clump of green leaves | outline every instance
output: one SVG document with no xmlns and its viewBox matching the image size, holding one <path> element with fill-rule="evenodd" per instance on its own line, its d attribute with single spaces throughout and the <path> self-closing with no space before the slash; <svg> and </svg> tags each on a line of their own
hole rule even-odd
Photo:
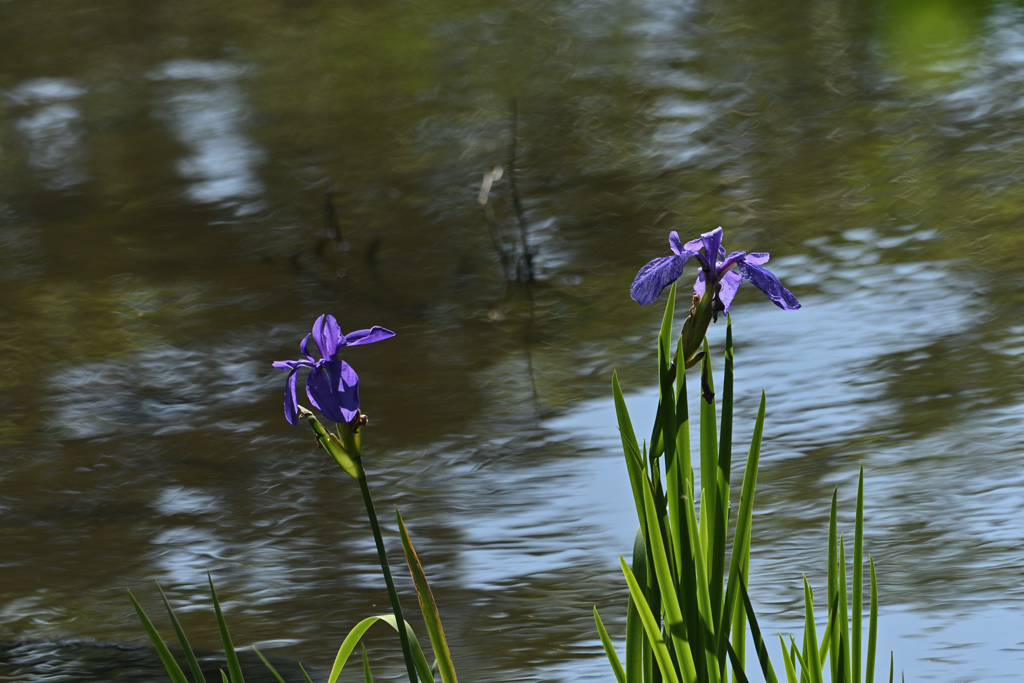
<svg viewBox="0 0 1024 683">
<path fill-rule="evenodd" d="M 423 569 L 411 541 L 403 519 L 395 509 L 406 559 L 412 576 L 435 658 L 433 665 L 428 661 L 414 631 L 408 622 L 404 622 L 405 641 L 409 644 L 410 660 L 416 676 L 412 683 L 436 683 L 435 670 L 439 675 L 441 683 L 457 683 L 454 667 L 437 608 Z M 370 616 L 356 624 L 344 639 L 336 655 L 327 683 L 336 683 L 343 668 L 366 632 L 376 623 L 383 622 L 398 632 L 398 622 L 393 614 Z M 238 657 L 227 626 L 211 576 L 210 589 L 228 672 L 221 670 L 223 683 L 245 683 Z M 152 622 L 129 590 L 131 601 L 170 678 L 173 683 L 189 683 L 188 678 L 163 641 Z M 165 594 L 158 584 L 157 586 L 193 679 L 193 683 L 204 683 L 205 679 L 189 642 Z M 254 645 L 253 650 L 279 683 L 286 683 L 282 676 Z M 372 675 L 365 647 L 362 651 L 363 675 L 365 683 L 372 683 Z M 314 683 L 303 668 L 302 673 L 306 683 Z"/>
<path fill-rule="evenodd" d="M 767 683 L 778 681 L 747 592 L 753 506 L 766 406 L 763 391 L 744 468 L 731 554 L 727 559 L 727 534 L 730 522 L 733 421 L 733 346 L 730 318 L 726 335 L 720 426 L 717 412 L 709 346 L 703 341 L 698 445 L 700 496 L 696 496 L 685 369 L 689 356 L 681 334 L 673 358 L 671 332 L 675 306 L 675 287 L 673 283 L 659 336 L 659 403 L 649 447 L 637 439 L 617 377 L 613 375 L 613 391 L 619 430 L 639 523 L 631 564 L 619 558 L 630 592 L 627 613 L 625 665 L 619 658 L 595 607 L 594 614 L 601 639 L 618 683 L 723 683 L 731 667 L 735 682 L 744 683 L 746 632 L 748 622 L 759 665 Z M 836 538 L 836 499 L 834 495 L 830 527 L 828 587 L 829 621 L 820 645 L 815 627 L 813 594 L 805 578 L 805 631 L 799 648 L 791 636 L 789 648 L 783 641 L 786 680 L 792 683 L 821 683 L 827 656 L 833 683 L 873 681 L 877 625 L 877 590 L 873 561 L 871 565 L 871 596 L 866 671 L 861 679 L 863 596 L 863 475 L 861 471 L 855 526 L 853 596 L 848 600 L 845 552 L 842 537 Z M 848 611 L 852 607 L 852 635 Z"/>
</svg>

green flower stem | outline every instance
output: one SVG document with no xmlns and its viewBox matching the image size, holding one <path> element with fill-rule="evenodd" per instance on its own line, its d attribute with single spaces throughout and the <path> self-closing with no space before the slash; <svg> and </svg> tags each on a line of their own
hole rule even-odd
<svg viewBox="0 0 1024 683">
<path fill-rule="evenodd" d="M 385 580 L 396 620 L 403 654 L 408 672 L 410 683 L 418 683 L 408 635 L 404 627 L 405 623 L 399 599 L 390 570 L 385 548 L 368 485 L 366 476 L 361 464 L 361 459 L 357 457 L 355 461 L 358 466 L 360 474 L 358 478 L 360 488 L 375 540 L 380 564 Z"/>
</svg>

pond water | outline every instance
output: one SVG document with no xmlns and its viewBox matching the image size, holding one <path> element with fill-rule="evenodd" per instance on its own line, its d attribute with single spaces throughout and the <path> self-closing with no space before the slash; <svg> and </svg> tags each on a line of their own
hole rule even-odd
<svg viewBox="0 0 1024 683">
<path fill-rule="evenodd" d="M 858 467 L 866 469 L 866 548 L 877 561 L 882 609 L 880 646 L 913 681 L 1019 680 L 1024 667 L 1024 425 L 1024 202 L 1024 8 L 1013 2 L 650 0 L 242 2 L 173 3 L 63 0 L 46 5 L 0 3 L 0 639 L 144 644 L 124 589 L 131 587 L 154 614 L 158 579 L 199 647 L 218 646 L 205 581 L 212 570 L 236 641 L 325 668 L 350 626 L 387 604 L 357 486 L 280 415 L 284 375 L 270 361 L 294 357 L 315 316 L 331 311 L 346 331 L 379 324 L 399 336 L 348 354 L 361 377 L 367 466 L 380 511 L 399 504 L 433 583 L 459 672 L 466 681 L 577 681 L 610 679 L 591 618 L 596 603 L 617 639 L 624 629 L 625 593 L 616 558 L 631 549 L 635 520 L 610 400 L 610 374 L 617 369 L 638 424 L 648 425 L 656 395 L 654 342 L 662 310 L 632 303 L 627 288 L 641 264 L 666 252 L 669 229 L 691 237 L 722 224 L 729 248 L 773 252 L 772 268 L 804 303 L 800 312 L 780 312 L 748 285 L 736 301 L 737 459 L 746 450 L 759 391 L 768 392 L 768 413 L 755 517 L 751 589 L 769 633 L 799 629 L 800 573 L 823 586 L 829 498 L 838 485 L 842 527 L 850 530 Z M 531 289 L 505 282 L 493 237 L 513 246 L 520 235 L 507 169 L 515 120 L 516 178 L 537 278 Z M 380 632 L 369 643 L 381 675 L 402 675 L 392 636 Z M 484 173 L 505 168 L 489 192 L 489 217 L 477 202 Z"/>
</svg>

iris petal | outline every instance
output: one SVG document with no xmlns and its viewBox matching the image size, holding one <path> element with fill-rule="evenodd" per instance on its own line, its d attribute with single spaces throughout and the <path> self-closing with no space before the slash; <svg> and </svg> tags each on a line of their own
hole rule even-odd
<svg viewBox="0 0 1024 683">
<path fill-rule="evenodd" d="M 396 336 L 394 332 L 380 326 L 374 326 L 370 329 L 358 330 L 343 336 L 343 341 L 344 345 L 348 346 L 372 343 Z"/>
<path fill-rule="evenodd" d="M 671 231 L 669 237 L 670 248 L 674 254 L 681 255 L 685 250 L 676 231 Z"/>
<path fill-rule="evenodd" d="M 723 228 L 719 227 L 714 230 L 701 235 L 700 241 L 704 248 L 704 254 L 709 262 L 717 261 L 721 256 L 723 232 Z"/>
<path fill-rule="evenodd" d="M 341 360 L 339 371 L 339 381 L 337 385 L 337 395 L 340 411 L 345 420 L 349 422 L 357 416 L 360 403 L 358 388 L 358 376 L 352 367 Z"/>
<path fill-rule="evenodd" d="M 336 360 L 322 363 L 308 375 L 306 384 L 307 394 L 312 404 L 328 419 L 337 423 L 349 422 L 355 415 L 355 410 L 358 406 L 358 378 L 346 387 L 342 387 L 342 365 L 348 366 L 342 361 Z"/>
<path fill-rule="evenodd" d="M 332 315 L 326 314 L 320 316 L 314 324 L 312 332 L 313 339 L 320 351 L 322 360 L 333 360 L 339 346 L 343 338 L 341 331 L 336 319 Z"/>
<path fill-rule="evenodd" d="M 685 251 L 683 254 L 657 258 L 651 261 L 640 270 L 631 286 L 630 294 L 633 299 L 642 305 L 647 305 L 656 301 L 661 292 L 666 286 L 679 278 L 690 254 Z"/>
<path fill-rule="evenodd" d="M 720 281 L 721 285 L 719 292 L 719 298 L 724 307 L 724 313 L 728 314 L 732 302 L 736 295 L 742 280 L 741 274 L 731 270 L 723 275 Z"/>
<path fill-rule="evenodd" d="M 698 274 L 696 280 L 694 284 L 694 291 L 698 296 L 702 298 L 704 294 L 706 287 L 704 271 L 702 269 Z"/>
<path fill-rule="evenodd" d="M 727 313 L 742 281 L 741 274 L 731 270 L 725 273 L 719 281 L 721 284 L 721 288 L 719 292 L 719 298 L 724 307 L 724 312 Z M 705 293 L 706 283 L 703 270 L 698 275 L 694 285 L 694 291 L 701 299 Z"/>
<path fill-rule="evenodd" d="M 732 266 L 741 261 L 745 260 L 746 252 L 740 251 L 731 253 L 717 264 L 716 270 L 719 274 L 723 273 L 732 268 Z M 725 251 L 723 247 L 722 252 Z"/>
<path fill-rule="evenodd" d="M 289 374 L 286 383 L 284 395 L 284 413 L 287 421 L 293 425 L 297 425 L 297 379 L 298 367 L 294 367 Z"/>
<path fill-rule="evenodd" d="M 769 297 L 776 305 L 785 310 L 794 310 L 799 309 L 801 305 L 792 293 L 784 287 L 776 276 L 766 269 L 755 263 L 753 259 L 749 257 L 738 265 L 743 277 L 748 280 Z"/>
</svg>

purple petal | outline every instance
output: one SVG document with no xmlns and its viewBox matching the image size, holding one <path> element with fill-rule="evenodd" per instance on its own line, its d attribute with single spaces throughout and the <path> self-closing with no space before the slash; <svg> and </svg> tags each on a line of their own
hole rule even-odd
<svg viewBox="0 0 1024 683">
<path fill-rule="evenodd" d="M 286 381 L 286 385 L 284 395 L 284 413 L 287 421 L 293 425 L 297 425 L 297 380 L 298 366 L 290 372 Z"/>
<path fill-rule="evenodd" d="M 747 254 L 744 259 L 745 263 L 761 266 L 768 262 L 770 257 L 768 253 L 762 253 L 753 253 Z"/>
<path fill-rule="evenodd" d="M 303 339 L 300 345 L 300 351 L 304 356 L 311 361 L 314 360 L 308 350 L 308 344 L 313 334 L 307 334 Z"/>
<path fill-rule="evenodd" d="M 633 299 L 642 305 L 647 305 L 656 301 L 662 290 L 667 286 L 679 278 L 688 259 L 689 254 L 685 252 L 683 254 L 657 258 L 651 261 L 640 270 L 630 288 L 630 294 Z"/>
<path fill-rule="evenodd" d="M 670 248 L 674 254 L 678 255 L 682 255 L 683 251 L 685 250 L 678 235 L 677 231 L 671 231 L 669 237 Z"/>
<path fill-rule="evenodd" d="M 326 314 L 319 317 L 314 324 L 312 332 L 312 337 L 320 352 L 322 360 L 331 360 L 333 359 L 342 340 L 342 333 L 336 319 L 332 315 Z"/>
<path fill-rule="evenodd" d="M 713 260 L 718 260 L 723 256 L 721 242 L 722 244 L 723 229 L 719 227 L 714 230 L 703 234 L 699 238 L 689 241 L 684 245 L 684 249 L 694 252 L 704 249 L 704 254 L 709 263 Z"/>
<path fill-rule="evenodd" d="M 355 331 L 343 336 L 343 344 L 348 346 L 372 343 L 386 339 L 395 336 L 394 332 L 380 326 L 373 326 L 373 328 L 360 330 Z"/>
<path fill-rule="evenodd" d="M 348 423 L 355 417 L 359 406 L 358 387 L 358 378 L 354 370 L 344 361 L 336 360 L 321 363 L 307 378 L 306 389 L 311 403 L 328 419 L 337 423 Z"/>
<path fill-rule="evenodd" d="M 719 293 L 719 298 L 724 307 L 724 313 L 728 314 L 732 302 L 736 295 L 742 280 L 741 274 L 731 270 L 723 275 L 720 281 L 721 287 Z"/>
<path fill-rule="evenodd" d="M 742 281 L 742 277 L 739 273 L 730 270 L 724 274 L 720 280 L 721 288 L 719 292 L 719 298 L 724 306 L 724 312 L 727 313 Z M 703 297 L 706 288 L 706 284 L 703 269 L 698 275 L 694 285 L 694 291 L 699 297 Z"/>
<path fill-rule="evenodd" d="M 776 276 L 756 263 L 754 258 L 749 257 L 738 265 L 744 279 L 748 280 L 769 297 L 776 305 L 785 310 L 795 310 L 801 308 L 800 304 L 792 293 L 784 287 Z M 755 256 L 761 257 L 761 253 Z"/>
<path fill-rule="evenodd" d="M 293 361 L 289 360 L 283 361 L 274 361 L 272 364 L 274 368 L 292 370 L 301 367 L 313 367 L 315 363 L 305 360 L 297 360 Z"/>
<path fill-rule="evenodd" d="M 716 269 L 719 274 L 720 275 L 732 268 L 732 266 L 741 261 L 745 260 L 746 253 L 741 251 L 736 252 L 732 252 L 719 263 Z"/>
</svg>

